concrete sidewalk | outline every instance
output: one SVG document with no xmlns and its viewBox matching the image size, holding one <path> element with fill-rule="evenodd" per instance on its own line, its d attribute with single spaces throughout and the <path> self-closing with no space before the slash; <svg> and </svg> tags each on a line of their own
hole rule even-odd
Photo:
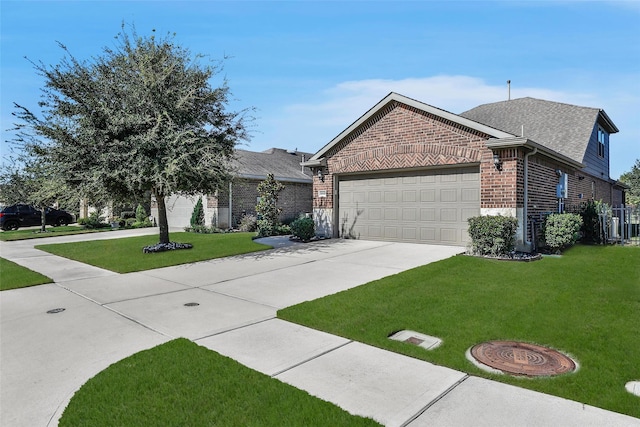
<svg viewBox="0 0 640 427">
<path fill-rule="evenodd" d="M 640 420 L 563 399 L 483 379 L 276 319 L 276 312 L 280 308 L 344 290 L 461 252 L 462 248 L 348 240 L 329 240 L 300 245 L 280 239 L 270 241 L 276 250 L 130 274 L 117 274 L 56 257 L 32 248 L 41 241 L 0 242 L 2 256 L 54 278 L 56 283 L 0 293 L 0 358 L 0 426 L 54 426 L 74 392 L 91 377 L 125 357 L 177 337 L 185 337 L 259 371 L 297 387 L 359 415 L 372 417 L 387 426 L 455 426 L 548 425 L 579 426 L 640 426 Z M 92 235 L 54 239 L 69 241 L 96 238 Z M 107 233 L 100 238 L 126 237 L 127 232 Z M 51 315 L 47 311 L 61 308 L 65 310 Z"/>
</svg>

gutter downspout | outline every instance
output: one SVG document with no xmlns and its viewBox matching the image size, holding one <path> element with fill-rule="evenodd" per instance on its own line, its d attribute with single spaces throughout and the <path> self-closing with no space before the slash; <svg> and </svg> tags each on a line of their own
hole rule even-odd
<svg viewBox="0 0 640 427">
<path fill-rule="evenodd" d="M 523 241 L 525 245 L 530 246 L 532 242 L 528 240 L 528 160 L 530 156 L 536 154 L 538 150 L 535 146 L 533 150 L 525 154 L 524 159 L 524 189 L 523 193 L 524 198 L 523 209 Z"/>
<path fill-rule="evenodd" d="M 232 195 L 233 197 L 232 190 L 232 183 L 230 180 L 229 185 L 229 202 L 228 204 L 229 208 L 228 225 L 228 229 L 232 229 Z"/>
</svg>

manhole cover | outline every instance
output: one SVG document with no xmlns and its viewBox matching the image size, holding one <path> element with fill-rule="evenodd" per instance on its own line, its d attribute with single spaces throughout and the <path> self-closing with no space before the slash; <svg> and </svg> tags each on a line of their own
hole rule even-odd
<svg viewBox="0 0 640 427">
<path fill-rule="evenodd" d="M 193 302 L 189 302 L 191 303 L 185 303 L 184 306 L 188 307 L 192 307 L 199 306 L 199 303 Z"/>
<path fill-rule="evenodd" d="M 55 314 L 60 313 L 66 310 L 64 309 L 66 308 L 56 308 L 54 309 L 49 310 L 45 313 L 50 314 Z"/>
<path fill-rule="evenodd" d="M 476 345 L 471 350 L 471 355 L 479 362 L 492 368 L 511 374 L 531 376 L 549 376 L 558 375 L 574 371 L 576 367 L 575 362 L 570 358 L 555 350 L 545 347 L 527 343 L 511 341 L 491 341 Z"/>
</svg>

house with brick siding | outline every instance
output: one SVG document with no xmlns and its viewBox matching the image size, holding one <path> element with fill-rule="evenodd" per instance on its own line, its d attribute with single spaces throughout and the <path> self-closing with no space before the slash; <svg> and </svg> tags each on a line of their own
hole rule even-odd
<svg viewBox="0 0 640 427">
<path fill-rule="evenodd" d="M 590 199 L 615 204 L 623 203 L 624 187 L 609 177 L 609 136 L 619 130 L 603 110 L 529 98 L 523 98 L 483 105 L 458 115 L 395 93 L 391 93 L 320 149 L 306 164 L 313 171 L 313 212 L 317 233 L 325 236 L 433 244 L 468 245 L 467 218 L 479 215 L 503 215 L 518 218 L 517 246 L 518 250 L 532 250 L 533 221 L 546 213 L 560 211 Z"/>
<path fill-rule="evenodd" d="M 313 154 L 277 148 L 272 148 L 262 152 L 256 152 L 244 150 L 236 150 L 233 166 L 233 179 L 226 188 L 214 194 L 202 195 L 205 214 L 205 224 L 225 229 L 236 227 L 244 214 L 254 214 L 258 196 L 257 185 L 271 173 L 277 181 L 283 183 L 285 187 L 279 196 L 279 205 L 282 209 L 281 220 L 295 219 L 302 213 L 310 213 L 312 209 L 312 179 L 310 169 L 301 165 Z M 199 196 L 172 195 L 166 202 L 169 227 L 188 227 L 193 209 Z M 152 215 L 156 216 L 157 212 L 152 207 Z"/>
</svg>

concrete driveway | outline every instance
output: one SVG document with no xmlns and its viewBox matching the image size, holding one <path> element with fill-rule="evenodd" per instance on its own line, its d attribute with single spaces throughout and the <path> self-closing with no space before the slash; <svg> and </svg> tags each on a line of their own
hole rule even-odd
<svg viewBox="0 0 640 427">
<path fill-rule="evenodd" d="M 639 420 L 534 392 L 467 376 L 458 372 L 276 319 L 277 309 L 330 294 L 462 252 L 463 248 L 349 240 L 327 240 L 308 244 L 282 245 L 279 239 L 276 250 L 130 274 L 117 274 L 33 250 L 33 242 L 0 242 L 2 256 L 54 278 L 56 283 L 0 293 L 0 426 L 54 426 L 75 391 L 90 378 L 120 359 L 178 337 L 185 337 L 262 372 L 336 404 L 353 413 L 375 418 L 386 425 L 523 425 L 522 410 L 532 416 L 530 425 L 558 424 L 569 425 L 619 425 L 640 426 Z M 56 239 L 72 241 L 91 238 L 84 235 Z M 104 239 L 128 235 L 105 233 Z"/>
</svg>

